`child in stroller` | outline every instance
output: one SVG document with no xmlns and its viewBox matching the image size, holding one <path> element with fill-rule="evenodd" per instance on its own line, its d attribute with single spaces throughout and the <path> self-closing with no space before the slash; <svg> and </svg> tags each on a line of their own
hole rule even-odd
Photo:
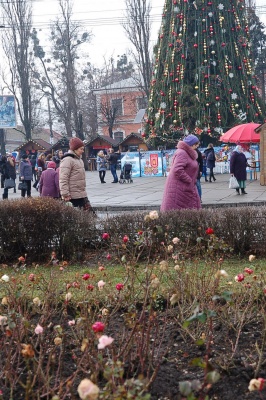
<svg viewBox="0 0 266 400">
<path fill-rule="evenodd" d="M 129 163 L 125 163 L 121 172 L 120 177 L 119 183 L 121 184 L 124 183 L 133 183 L 132 176 L 132 165 Z"/>
</svg>

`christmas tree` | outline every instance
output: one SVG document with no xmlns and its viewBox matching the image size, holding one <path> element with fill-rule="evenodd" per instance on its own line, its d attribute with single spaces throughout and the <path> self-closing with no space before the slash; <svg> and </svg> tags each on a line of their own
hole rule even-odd
<svg viewBox="0 0 266 400">
<path fill-rule="evenodd" d="M 189 131 L 198 134 L 204 133 L 214 136 L 219 136 L 231 127 L 242 123 L 253 122 L 263 123 L 265 114 L 265 107 L 259 96 L 252 58 L 252 48 L 250 40 L 250 33 L 244 0 L 190 0 L 166 0 L 163 12 L 158 41 L 155 50 L 154 68 L 150 91 L 145 134 L 146 138 L 155 138 L 163 142 L 175 141 Z"/>
</svg>

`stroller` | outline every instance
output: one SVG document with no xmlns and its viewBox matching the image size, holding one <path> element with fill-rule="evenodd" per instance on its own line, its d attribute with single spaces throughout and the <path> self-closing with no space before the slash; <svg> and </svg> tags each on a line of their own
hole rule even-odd
<svg viewBox="0 0 266 400">
<path fill-rule="evenodd" d="M 120 177 L 119 183 L 121 184 L 126 183 L 133 183 L 132 176 L 132 165 L 129 163 L 125 163 L 121 172 Z"/>
</svg>

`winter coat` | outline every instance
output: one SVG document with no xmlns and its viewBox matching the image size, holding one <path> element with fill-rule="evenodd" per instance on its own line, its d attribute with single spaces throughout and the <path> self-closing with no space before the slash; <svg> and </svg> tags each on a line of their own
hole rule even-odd
<svg viewBox="0 0 266 400">
<path fill-rule="evenodd" d="M 234 175 L 238 181 L 244 181 L 247 179 L 247 175 L 246 168 L 248 164 L 247 159 L 244 153 L 239 153 L 235 151 L 234 151 L 231 156 L 230 161 L 230 173 Z"/>
<path fill-rule="evenodd" d="M 197 156 L 198 156 L 197 160 L 199 168 L 198 172 L 197 179 L 200 179 L 203 171 L 203 160 L 202 153 L 197 149 L 196 148 Z"/>
<path fill-rule="evenodd" d="M 119 154 L 115 153 L 111 153 L 108 158 L 108 161 L 110 165 L 117 165 L 119 157 Z"/>
<path fill-rule="evenodd" d="M 70 149 L 67 154 L 63 156 L 60 164 L 59 177 L 60 196 L 65 197 L 71 196 L 71 199 L 76 199 L 83 198 L 87 197 L 86 188 L 85 170 L 83 160 L 79 157 Z"/>
<path fill-rule="evenodd" d="M 207 148 L 204 152 L 204 153 L 206 157 L 206 164 L 207 168 L 214 168 L 215 166 L 215 153 L 213 148 Z"/>
<path fill-rule="evenodd" d="M 202 207 L 196 186 L 196 182 L 199 168 L 197 160 L 197 152 L 181 140 L 178 144 L 178 148 L 174 156 L 171 168 L 168 176 L 165 185 L 161 209 L 162 212 L 178 209 L 199 209 Z"/>
<path fill-rule="evenodd" d="M 59 198 L 60 197 L 59 186 L 59 177 L 58 170 L 56 171 L 52 168 L 48 168 L 47 170 L 43 171 L 43 172 L 40 179 L 39 186 L 40 196 L 45 197 Z"/>
<path fill-rule="evenodd" d="M 96 162 L 97 164 L 97 170 L 100 171 L 106 171 L 107 169 L 107 161 L 105 157 L 103 157 L 97 156 Z"/>
<path fill-rule="evenodd" d="M 52 159 L 52 162 L 53 160 L 56 164 L 56 168 L 59 168 L 61 160 L 62 159 L 57 156 L 59 155 L 55 155 Z"/>
<path fill-rule="evenodd" d="M 26 160 L 24 160 L 22 159 L 20 163 L 20 172 L 19 177 L 21 178 L 22 176 L 24 180 L 29 180 L 31 181 L 33 176 L 31 163 Z"/>
<path fill-rule="evenodd" d="M 11 179 L 16 180 L 16 169 L 15 164 L 13 167 L 8 161 L 4 163 L 2 167 L 3 178 L 6 179 L 13 178 Z"/>
</svg>

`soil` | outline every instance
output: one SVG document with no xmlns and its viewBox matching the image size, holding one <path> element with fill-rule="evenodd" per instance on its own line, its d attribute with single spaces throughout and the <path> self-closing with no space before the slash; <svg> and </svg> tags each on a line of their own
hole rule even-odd
<svg viewBox="0 0 266 400">
<path fill-rule="evenodd" d="M 237 340 L 236 330 L 229 331 L 222 324 L 218 323 L 213 326 L 213 335 L 209 358 L 209 370 L 213 369 L 219 372 L 221 376 L 219 381 L 205 391 L 207 399 L 218 400 L 259 400 L 266 399 L 266 388 L 260 392 L 256 391 L 248 392 L 248 384 L 253 377 L 258 358 L 258 353 L 256 349 L 256 342 L 260 347 L 263 328 L 257 322 L 245 326 L 240 333 L 237 349 L 233 354 L 232 350 Z M 177 400 L 186 399 L 179 394 L 179 382 L 198 379 L 202 384 L 204 377 L 204 372 L 202 368 L 190 364 L 195 359 L 205 359 L 207 351 L 205 344 L 196 345 L 194 341 L 180 329 L 173 315 L 161 314 L 159 331 L 164 333 L 160 354 L 164 354 L 160 361 L 160 365 L 155 379 L 150 388 L 151 400 Z M 124 316 L 120 310 L 109 322 L 107 334 L 115 338 L 121 336 L 122 326 L 124 326 Z M 63 362 L 63 379 L 67 378 L 75 372 L 75 362 L 71 356 L 72 347 L 69 343 Z M 13 391 L 13 400 L 24 399 L 24 391 L 19 384 Z M 264 363 L 260 371 L 259 377 L 266 379 L 266 351 L 263 357 Z M 0 387 L 3 391 L 3 400 L 10 400 L 10 389 L 3 389 L 3 382 L 0 382 Z M 139 374 L 137 359 L 131 361 L 136 374 Z M 78 395 L 72 395 L 71 399 L 79 399 Z M 70 308 L 68 314 L 72 318 Z M 199 399 L 206 399 L 205 395 Z M 34 395 L 29 399 L 35 399 Z"/>
</svg>

